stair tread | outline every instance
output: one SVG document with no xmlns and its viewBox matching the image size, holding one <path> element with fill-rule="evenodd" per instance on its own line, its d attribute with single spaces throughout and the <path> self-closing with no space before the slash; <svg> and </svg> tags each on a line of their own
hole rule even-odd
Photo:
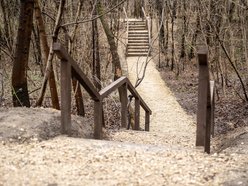
<svg viewBox="0 0 248 186">
<path fill-rule="evenodd" d="M 138 33 L 134 34 L 128 34 L 128 37 L 148 37 L 148 34 L 143 34 Z"/>
<path fill-rule="evenodd" d="M 148 49 L 128 49 L 129 52 L 146 52 L 150 49 L 146 48 Z"/>
<path fill-rule="evenodd" d="M 127 54 L 127 56 L 148 56 L 146 55 L 150 56 L 146 53 L 145 53 L 135 54 L 137 53 L 133 54 L 129 53 L 131 54 Z"/>
<path fill-rule="evenodd" d="M 140 27 L 129 27 L 129 30 L 133 30 L 131 29 L 138 30 L 146 30 L 146 28 Z"/>
<path fill-rule="evenodd" d="M 148 39 L 146 40 L 128 40 L 128 43 L 148 43 L 149 42 Z"/>
<path fill-rule="evenodd" d="M 130 40 L 134 39 L 135 40 L 140 39 L 145 39 L 143 40 L 148 39 L 150 38 L 147 36 L 129 36 L 128 39 L 132 39 Z"/>
<path fill-rule="evenodd" d="M 147 45 L 143 46 L 137 45 L 139 46 L 128 45 L 128 48 L 138 48 L 136 49 L 145 48 L 149 48 L 149 46 Z"/>
<path fill-rule="evenodd" d="M 137 35 L 135 36 L 128 36 L 128 38 L 143 38 L 148 39 L 150 37 L 143 35 L 145 36 Z"/>
<path fill-rule="evenodd" d="M 140 34 L 140 33 L 144 34 L 148 34 L 148 31 L 146 30 L 139 30 L 135 31 L 129 31 L 128 35 L 129 34 Z"/>
</svg>

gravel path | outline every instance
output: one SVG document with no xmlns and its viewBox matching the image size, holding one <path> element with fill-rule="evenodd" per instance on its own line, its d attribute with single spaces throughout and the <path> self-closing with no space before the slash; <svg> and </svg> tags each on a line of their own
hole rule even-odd
<svg viewBox="0 0 248 186">
<path fill-rule="evenodd" d="M 1 168 L 0 169 L 0 184 L 5 185 L 88 185 L 217 185 L 221 184 L 228 185 L 247 185 L 247 168 L 248 164 L 247 160 L 247 156 L 234 154 L 229 156 L 222 154 L 216 154 L 209 156 L 200 152 L 190 150 L 173 148 L 162 146 L 140 145 L 105 141 L 100 141 L 70 138 L 61 136 L 51 140 L 38 143 L 15 145 L 17 144 L 0 145 L 1 150 L 0 159 Z"/>
<path fill-rule="evenodd" d="M 195 127 L 195 122 L 191 116 L 187 115 L 185 111 L 181 107 L 176 100 L 175 96 L 173 94 L 165 84 L 161 77 L 159 72 L 156 69 L 155 65 L 151 59 L 146 69 L 145 77 L 143 81 L 137 89 L 145 101 L 151 109 L 153 113 L 151 117 L 151 123 L 150 130 L 153 132 L 157 132 L 162 133 L 170 139 L 183 146 L 194 145 Z M 141 78 L 144 67 L 143 63 L 147 62 L 145 57 L 136 58 L 138 57 L 130 57 L 128 60 L 129 73 L 129 77 L 134 84 L 137 78 L 137 68 L 139 73 L 140 72 L 139 76 Z"/>
<path fill-rule="evenodd" d="M 202 149 L 197 149 L 194 147 L 195 133 L 195 123 L 192 117 L 186 114 L 176 101 L 173 95 L 162 80 L 152 61 L 148 65 L 146 77 L 138 89 L 144 99 L 151 108 L 153 112 L 151 119 L 151 132 L 118 130 L 120 131 L 106 131 L 105 136 L 108 141 L 104 140 L 100 141 L 88 139 L 76 138 L 71 138 L 64 136 L 58 136 L 49 140 L 40 142 L 36 141 L 26 142 L 20 144 L 5 142 L 0 143 L 0 185 L 47 185 L 51 186 L 62 185 L 176 185 L 248 185 L 248 157 L 246 151 L 239 153 L 228 151 L 220 153 L 214 153 L 210 155 L 204 154 Z M 135 70 L 137 58 L 129 58 L 128 63 L 131 81 L 135 80 Z M 80 120 L 78 117 L 76 125 L 80 125 Z M 54 113 L 53 119 L 59 118 Z"/>
</svg>

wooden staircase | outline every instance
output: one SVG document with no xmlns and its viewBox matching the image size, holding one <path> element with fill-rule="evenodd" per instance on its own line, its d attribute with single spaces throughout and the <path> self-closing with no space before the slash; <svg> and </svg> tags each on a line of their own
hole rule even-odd
<svg viewBox="0 0 248 186">
<path fill-rule="evenodd" d="M 149 51 L 149 35 L 146 23 L 146 21 L 140 20 L 129 20 L 127 24 L 128 24 L 128 37 L 127 52 L 127 56 L 131 57 L 132 56 L 147 56 Z"/>
</svg>

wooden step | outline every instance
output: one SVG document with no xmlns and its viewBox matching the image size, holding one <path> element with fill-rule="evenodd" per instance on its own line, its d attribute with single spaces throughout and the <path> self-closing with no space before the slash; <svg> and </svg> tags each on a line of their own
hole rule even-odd
<svg viewBox="0 0 248 186">
<path fill-rule="evenodd" d="M 138 28 L 139 27 L 146 28 L 146 25 L 129 25 L 129 27 L 134 27 Z"/>
<path fill-rule="evenodd" d="M 128 34 L 148 34 L 148 31 L 146 30 L 143 30 L 139 31 L 129 31 Z"/>
<path fill-rule="evenodd" d="M 142 20 L 138 20 L 140 21 L 129 21 L 128 41 L 127 48 L 127 56 L 146 56 L 148 55 L 149 47 L 149 38 L 148 31 L 146 27 L 146 22 Z"/>
<path fill-rule="evenodd" d="M 130 49 L 149 49 L 149 45 L 128 45 L 127 48 Z"/>
<path fill-rule="evenodd" d="M 129 24 L 129 27 L 146 27 L 146 24 Z"/>
<path fill-rule="evenodd" d="M 130 30 L 132 31 L 128 32 L 129 37 L 131 35 L 139 35 L 143 36 L 144 35 L 148 35 L 148 32 L 133 32 L 134 30 Z M 135 30 L 135 31 L 136 31 L 137 30 Z M 139 30 L 138 29 L 138 31 L 139 31 Z"/>
<path fill-rule="evenodd" d="M 140 47 L 149 48 L 149 43 L 140 43 L 136 44 L 130 43 L 127 45 L 127 49 L 128 48 L 132 47 L 130 48 L 134 47 L 132 48 Z"/>
<path fill-rule="evenodd" d="M 127 56 L 129 57 L 142 56 L 147 56 L 148 53 L 128 53 Z"/>
<path fill-rule="evenodd" d="M 139 27 L 133 27 L 129 28 L 129 30 L 134 31 L 141 31 L 146 29 L 147 28 Z"/>
<path fill-rule="evenodd" d="M 150 42 L 147 40 L 128 40 L 128 44 L 137 43 L 148 44 Z"/>
<path fill-rule="evenodd" d="M 148 37 L 144 37 L 137 36 L 133 37 L 128 37 L 128 40 L 148 40 Z"/>
<path fill-rule="evenodd" d="M 146 22 L 144 21 L 129 21 L 129 25 L 146 25 Z"/>
<path fill-rule="evenodd" d="M 128 53 L 148 53 L 148 49 L 139 50 L 135 49 L 128 49 Z"/>
<path fill-rule="evenodd" d="M 128 35 L 129 39 L 131 37 L 147 37 L 148 39 L 148 34 L 130 34 Z"/>
</svg>

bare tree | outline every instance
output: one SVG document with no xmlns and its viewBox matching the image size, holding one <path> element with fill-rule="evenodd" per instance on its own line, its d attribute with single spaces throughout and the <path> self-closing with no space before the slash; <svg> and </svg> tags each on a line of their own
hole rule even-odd
<svg viewBox="0 0 248 186">
<path fill-rule="evenodd" d="M 95 86 L 96 86 L 99 91 L 101 88 L 101 71 L 99 47 L 99 32 L 97 23 L 97 19 L 92 21 L 92 43 L 93 55 L 92 72 L 93 77 Z M 97 11 L 96 11 L 95 7 L 93 7 L 94 11 L 93 10 L 93 15 L 97 15 Z"/>
<path fill-rule="evenodd" d="M 50 78 L 55 78 L 50 76 L 52 75 L 51 73 L 53 70 L 52 66 L 52 62 L 54 54 L 52 47 L 53 43 L 57 41 L 58 36 L 60 28 L 61 21 L 65 4 L 66 1 L 65 0 L 61 0 L 60 3 L 58 12 L 55 24 L 53 31 L 53 41 L 50 46 L 49 55 L 48 55 L 46 67 L 45 74 L 43 82 L 42 87 L 39 98 L 38 99 L 36 104 L 37 106 L 41 106 L 42 102 L 43 101 L 46 89 L 48 80 Z M 54 101 L 54 107 L 57 109 L 59 109 L 59 104 L 58 97 L 59 96 L 55 95 L 51 97 L 54 99 L 57 99 L 55 100 Z M 55 93 L 55 90 L 54 91 Z"/>
<path fill-rule="evenodd" d="M 13 100 L 13 104 L 15 107 L 19 106 L 23 106 L 30 107 L 29 94 L 28 95 L 27 73 L 28 61 L 31 36 L 32 31 L 33 17 L 34 1 L 32 0 L 21 0 L 20 12 L 19 25 L 17 39 L 15 56 L 13 65 L 12 76 L 12 88 Z"/>
<path fill-rule="evenodd" d="M 122 76 L 122 72 L 121 65 L 119 57 L 117 50 L 117 46 L 116 45 L 114 36 L 110 29 L 107 21 L 105 16 L 101 16 L 100 19 L 104 30 L 107 37 L 108 43 L 110 47 L 110 51 L 112 56 L 112 61 L 114 72 L 114 80 L 115 80 Z M 97 11 L 99 15 L 102 15 L 104 11 L 101 2 L 98 2 L 97 7 Z"/>
</svg>

